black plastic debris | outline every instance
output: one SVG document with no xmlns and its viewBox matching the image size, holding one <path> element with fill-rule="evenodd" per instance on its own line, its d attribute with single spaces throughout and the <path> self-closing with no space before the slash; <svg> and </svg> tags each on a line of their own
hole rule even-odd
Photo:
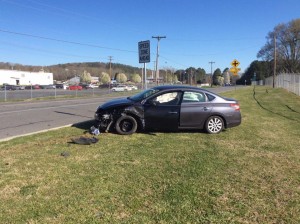
<svg viewBox="0 0 300 224">
<path fill-rule="evenodd" d="M 90 145 L 98 142 L 99 141 L 98 139 L 94 137 L 90 138 L 86 137 L 79 137 L 81 138 L 77 138 L 71 139 L 73 143 L 83 145 Z"/>
<path fill-rule="evenodd" d="M 70 155 L 70 153 L 66 151 L 65 151 L 61 153 L 61 156 L 65 157 L 69 157 Z"/>
</svg>

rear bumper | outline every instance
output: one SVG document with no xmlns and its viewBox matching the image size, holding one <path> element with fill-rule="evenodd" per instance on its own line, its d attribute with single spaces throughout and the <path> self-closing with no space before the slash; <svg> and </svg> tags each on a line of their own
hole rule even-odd
<svg viewBox="0 0 300 224">
<path fill-rule="evenodd" d="M 231 118 L 227 120 L 226 128 L 229 128 L 239 126 L 241 124 L 242 118 L 240 113 L 236 114 L 231 117 L 229 117 Z"/>
</svg>

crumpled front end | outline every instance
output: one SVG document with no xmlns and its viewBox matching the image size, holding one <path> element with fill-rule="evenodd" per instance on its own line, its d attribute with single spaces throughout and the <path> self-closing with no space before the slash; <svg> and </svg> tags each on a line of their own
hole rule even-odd
<svg viewBox="0 0 300 224">
<path fill-rule="evenodd" d="M 112 111 L 108 111 L 102 110 L 101 108 L 97 110 L 94 116 L 95 119 L 97 124 L 95 125 L 97 126 L 99 130 L 103 131 L 108 132 L 114 120 L 113 117 L 114 112 Z"/>
<path fill-rule="evenodd" d="M 96 125 L 99 129 L 99 130 L 107 132 L 111 130 L 114 126 L 115 122 L 122 116 L 127 115 L 133 116 L 137 121 L 139 125 L 139 127 L 142 131 L 144 128 L 144 122 L 142 110 L 138 107 L 129 106 L 129 107 L 125 106 L 122 107 L 112 108 L 108 109 L 104 109 L 100 107 L 97 110 L 94 116 L 95 119 L 97 124 Z"/>
</svg>

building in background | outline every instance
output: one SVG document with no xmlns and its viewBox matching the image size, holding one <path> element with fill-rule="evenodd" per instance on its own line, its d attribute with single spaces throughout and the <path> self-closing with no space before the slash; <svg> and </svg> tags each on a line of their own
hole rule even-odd
<svg viewBox="0 0 300 224">
<path fill-rule="evenodd" d="M 42 70 L 39 72 L 18 71 L 15 70 L 0 70 L 0 85 L 6 84 L 15 85 L 33 85 L 37 84 L 42 85 L 48 85 L 53 84 L 53 73 L 49 73 Z"/>
</svg>

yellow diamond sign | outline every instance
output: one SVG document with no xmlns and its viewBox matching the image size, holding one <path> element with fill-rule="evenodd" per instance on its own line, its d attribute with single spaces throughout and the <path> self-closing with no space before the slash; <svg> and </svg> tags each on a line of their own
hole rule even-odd
<svg viewBox="0 0 300 224">
<path fill-rule="evenodd" d="M 232 66 L 234 67 L 238 67 L 240 63 L 238 60 L 234 59 L 231 63 Z"/>
<path fill-rule="evenodd" d="M 239 74 L 237 73 L 242 69 L 235 67 L 231 67 L 230 69 L 230 73 L 231 72 L 235 75 Z"/>
</svg>

